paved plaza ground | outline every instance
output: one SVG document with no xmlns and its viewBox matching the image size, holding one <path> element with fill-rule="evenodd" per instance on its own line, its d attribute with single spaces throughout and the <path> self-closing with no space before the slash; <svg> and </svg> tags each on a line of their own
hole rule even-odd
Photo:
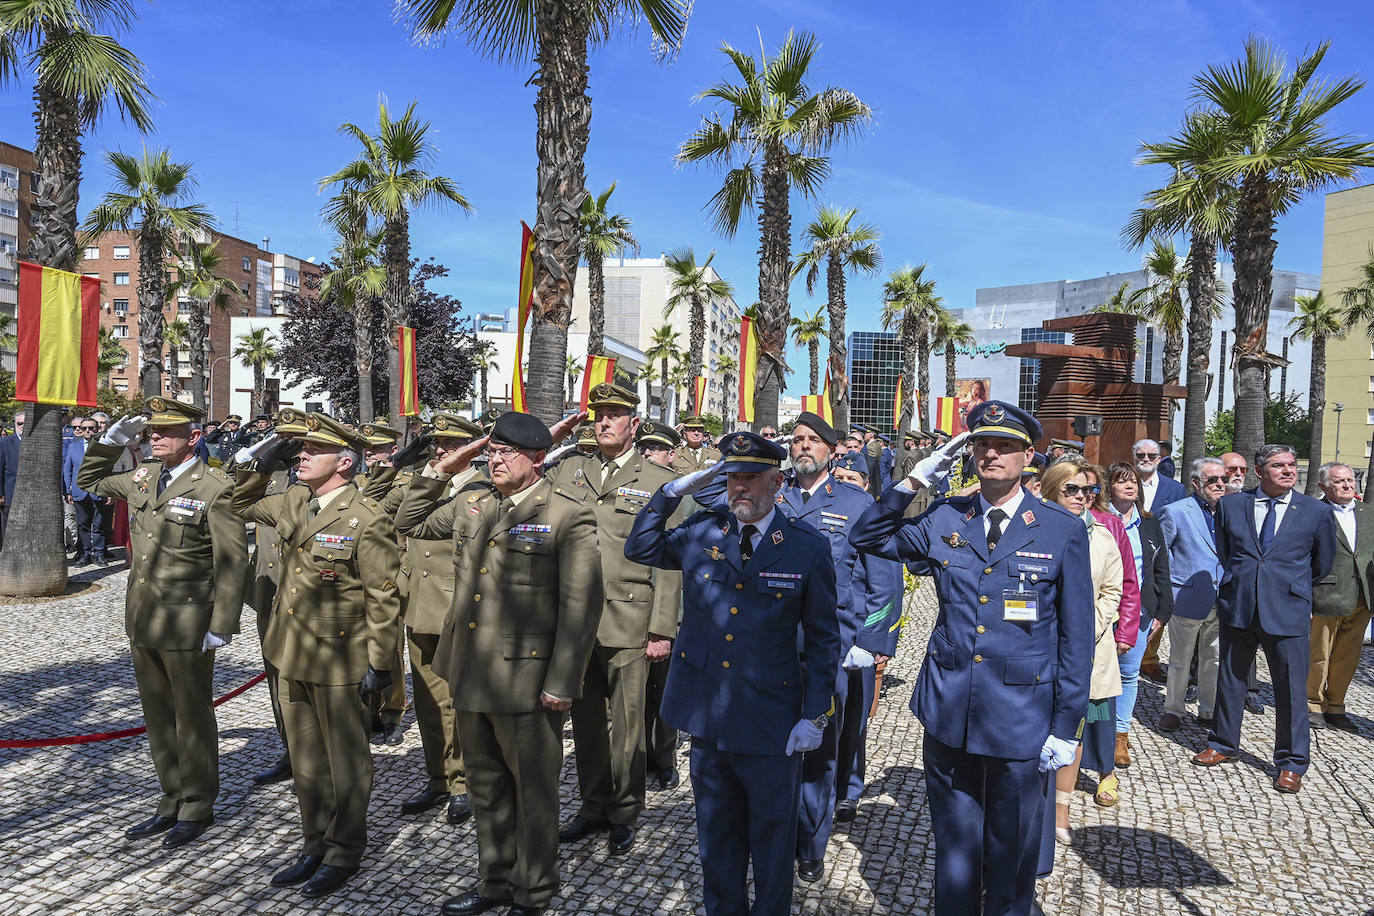
<svg viewBox="0 0 1374 916">
<path fill-rule="evenodd" d="M 400 816 L 397 803 L 422 785 L 420 740 L 408 713 L 404 745 L 374 748 L 377 775 L 369 815 L 370 845 L 362 873 L 339 895 L 314 903 L 294 889 L 272 889 L 267 880 L 299 850 L 298 821 L 291 785 L 252 788 L 249 777 L 272 764 L 278 752 L 265 686 L 257 686 L 219 707 L 222 788 L 213 829 L 191 847 L 165 851 L 156 840 L 126 841 L 122 829 L 152 814 L 158 790 L 144 738 L 131 738 L 67 747 L 0 751 L 0 913 L 9 916 L 75 913 L 429 913 L 471 884 L 476 870 L 473 824 L 448 827 L 440 810 L 418 818 Z M 1283 796 L 1271 789 L 1273 710 L 1246 718 L 1241 763 L 1202 771 L 1187 760 L 1203 746 L 1204 733 L 1194 722 L 1167 736 L 1153 727 L 1162 711 L 1162 689 L 1143 682 L 1133 737 L 1135 764 L 1122 774 L 1123 801 L 1113 809 L 1097 808 L 1086 776 L 1072 804 L 1077 843 L 1059 849 L 1054 875 L 1038 887 L 1048 914 L 1374 914 L 1374 720 L 1374 653 L 1367 649 L 1349 701 L 1361 734 L 1321 731 L 1301 795 Z M 933 852 L 920 760 L 921 727 L 906 708 L 935 612 L 930 584 L 908 598 L 910 621 L 870 733 L 869 787 L 851 829 L 837 832 L 829 848 L 827 876 L 818 885 L 798 885 L 795 911 L 804 914 L 909 914 L 931 909 Z M 141 723 L 123 629 L 124 572 L 112 566 L 102 573 L 83 572 L 77 580 L 98 580 L 100 590 L 57 601 L 0 606 L 0 739 L 29 738 L 109 731 Z M 651 793 L 634 851 L 609 860 L 600 836 L 564 849 L 561 890 L 551 914 L 687 914 L 703 912 L 685 747 L 679 751 L 684 783 L 672 793 Z M 252 612 L 245 609 L 242 634 L 219 656 L 216 696 L 237 687 L 261 670 Z M 563 778 L 565 811 L 574 813 L 571 732 L 566 733 Z"/>
</svg>

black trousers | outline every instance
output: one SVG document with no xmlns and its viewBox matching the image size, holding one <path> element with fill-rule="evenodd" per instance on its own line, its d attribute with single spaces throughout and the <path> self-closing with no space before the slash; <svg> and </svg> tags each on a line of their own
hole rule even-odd
<svg viewBox="0 0 1374 916">
<path fill-rule="evenodd" d="M 79 541 L 83 554 L 102 557 L 106 554 L 106 520 L 110 507 L 105 504 L 103 498 L 89 495 L 81 499 L 73 501 L 75 506 Z"/>
</svg>

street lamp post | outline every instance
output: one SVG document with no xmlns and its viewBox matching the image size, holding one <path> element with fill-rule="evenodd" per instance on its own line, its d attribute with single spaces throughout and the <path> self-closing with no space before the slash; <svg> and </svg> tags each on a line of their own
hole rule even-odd
<svg viewBox="0 0 1374 916">
<path fill-rule="evenodd" d="M 1340 454 L 1340 446 L 1341 416 L 1345 406 L 1341 403 L 1334 403 L 1333 408 L 1336 415 L 1336 428 L 1334 461 L 1339 462 Z"/>
<path fill-rule="evenodd" d="M 215 366 L 220 362 L 232 358 L 226 355 L 213 360 L 210 367 L 209 374 L 210 395 L 209 400 L 210 409 L 209 414 L 209 419 L 213 420 L 217 415 L 214 409 L 214 395 L 215 391 L 213 382 Z"/>
</svg>

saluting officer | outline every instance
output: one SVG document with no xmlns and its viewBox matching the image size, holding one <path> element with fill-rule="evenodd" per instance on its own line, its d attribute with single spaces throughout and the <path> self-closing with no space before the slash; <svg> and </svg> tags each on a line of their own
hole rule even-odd
<svg viewBox="0 0 1374 916">
<path fill-rule="evenodd" d="M 239 630 L 248 562 L 244 524 L 230 511 L 230 478 L 201 462 L 195 453 L 205 412 L 179 401 L 154 396 L 146 402 L 148 417 L 125 417 L 113 424 L 88 450 L 77 474 L 77 486 L 100 497 L 126 499 L 133 516 L 125 620 L 134 671 L 147 728 L 149 747 L 163 793 L 154 816 L 126 830 L 129 838 L 142 838 L 168 831 L 163 846 L 181 846 L 199 837 L 213 821 L 213 808 L 219 790 L 217 728 L 212 702 L 214 649 L 227 644 Z M 128 472 L 111 476 L 116 463 L 146 424 L 153 459 Z"/>
<path fill-rule="evenodd" d="M 255 529 L 256 548 L 252 581 L 249 588 L 248 602 L 254 610 L 275 726 L 282 743 L 282 753 L 276 765 L 255 775 L 252 783 L 259 785 L 273 784 L 292 778 L 292 770 L 278 691 L 278 671 L 266 654 L 266 635 L 275 601 L 282 563 L 281 539 L 275 528 L 266 524 L 256 524 Z M 277 413 L 275 431 L 283 439 L 297 438 L 307 433 L 305 413 L 291 408 L 284 408 Z M 282 493 L 295 482 L 293 469 L 285 466 L 273 472 L 265 495 Z"/>
<path fill-rule="evenodd" d="M 634 520 L 656 490 L 676 475 L 643 457 L 633 446 L 640 419 L 634 414 L 640 398 L 634 392 L 607 382 L 592 388 L 587 405 L 596 413 L 597 456 L 570 455 L 548 474 L 556 491 L 587 506 L 595 513 L 600 539 L 600 559 L 605 601 L 581 697 L 572 704 L 572 721 L 581 806 L 560 832 L 560 840 L 568 843 L 609 828 L 608 847 L 611 854 L 625 854 L 634 844 L 634 826 L 644 807 L 646 770 L 644 730 L 648 663 L 667 659 L 677 629 L 682 579 L 676 572 L 656 570 L 626 558 L 624 545 Z"/>
<path fill-rule="evenodd" d="M 392 521 L 376 500 L 363 496 L 354 484 L 363 462 L 364 439 L 326 414 L 309 413 L 296 476 L 303 485 L 279 494 L 264 495 L 272 472 L 278 470 L 293 444 L 269 435 L 248 451 L 238 468 L 232 506 L 244 519 L 276 527 L 284 555 L 276 600 L 263 648 L 279 672 L 279 692 L 295 778 L 304 842 L 301 855 L 271 880 L 275 887 L 305 882 L 305 896 L 324 896 L 339 888 L 358 871 L 366 841 L 366 816 L 374 770 L 365 725 L 366 708 L 359 698 L 383 689 L 401 672 L 392 672 L 400 608 L 395 582 L 399 567 L 398 546 Z"/>
<path fill-rule="evenodd" d="M 676 450 L 675 460 L 672 469 L 679 475 L 686 474 L 715 465 L 721 458 L 721 452 L 710 444 L 703 417 L 697 416 L 688 416 L 682 423 L 684 446 Z"/>
<path fill-rule="evenodd" d="M 598 538 L 594 513 L 543 479 L 542 464 L 552 443 L 551 431 L 530 414 L 509 411 L 496 420 L 491 435 L 446 455 L 413 479 L 397 516 L 402 533 L 425 538 L 454 538 L 455 592 L 435 654 L 434 672 L 447 679 L 455 710 L 478 841 L 480 883 L 442 906 L 446 916 L 466 916 L 509 904 L 512 916 L 543 913 L 558 887 L 558 820 L 563 714 L 580 694 L 603 603 Z M 462 471 L 486 444 L 494 489 L 470 490 L 436 509 L 451 475 Z"/>
<path fill-rule="evenodd" d="M 650 662 L 646 687 L 645 726 L 646 768 L 646 784 L 665 791 L 676 788 L 680 783 L 676 754 L 678 731 L 662 720 L 661 703 L 671 659 L 671 652 L 668 658 Z M 640 424 L 635 443 L 645 458 L 662 467 L 671 468 L 676 458 L 675 450 L 682 446 L 682 437 L 670 426 L 645 420 Z M 679 595 L 679 620 L 681 602 Z"/>
<path fill-rule="evenodd" d="M 827 538 L 809 525 L 778 510 L 775 500 L 782 485 L 783 448 L 757 434 L 743 431 L 723 438 L 724 461 L 661 487 L 637 519 L 625 548 L 628 558 L 664 569 L 682 569 L 684 610 L 661 711 L 666 721 L 692 736 L 690 771 L 695 799 L 705 907 L 708 915 L 787 916 L 791 907 L 802 753 L 819 747 L 832 704 L 840 651 L 834 566 Z M 724 472 L 729 504 L 698 513 L 673 530 L 664 530 L 682 497 Z M 756 901 L 750 908 L 745 877 L 752 859 Z"/>
<path fill-rule="evenodd" d="M 399 450 L 397 431 L 386 425 L 369 423 L 358 426 L 357 433 L 365 439 L 364 461 L 368 472 L 358 482 L 362 494 L 378 501 L 390 516 L 397 508 L 410 474 L 392 466 L 392 459 Z M 387 689 L 369 697 L 371 743 L 398 746 L 404 742 L 403 720 L 406 708 L 404 640 L 398 639 L 395 656 L 389 668 L 396 675 Z M 389 504 L 387 498 L 393 491 L 397 494 Z"/>
<path fill-rule="evenodd" d="M 1082 732 L 1093 651 L 1093 592 L 1088 562 L 1087 533 L 1080 519 L 1022 489 L 1021 475 L 1043 430 L 1034 417 L 1011 404 L 990 400 L 975 407 L 968 417 L 979 494 L 947 498 L 916 519 L 902 518 L 915 490 L 950 468 L 964 436 L 956 439 L 919 464 L 912 476 L 883 492 L 878 502 L 863 514 L 849 538 L 862 551 L 921 566 L 935 579 L 940 608 L 910 706 L 925 727 L 923 759 L 936 848 L 935 913 L 940 914 L 1028 914 L 1032 907 L 1048 770 L 1072 762 Z"/>
</svg>

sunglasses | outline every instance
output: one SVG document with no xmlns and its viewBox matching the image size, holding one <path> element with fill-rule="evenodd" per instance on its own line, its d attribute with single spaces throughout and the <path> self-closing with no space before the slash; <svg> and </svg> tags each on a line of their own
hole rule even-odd
<svg viewBox="0 0 1374 916">
<path fill-rule="evenodd" d="M 1154 453 L 1136 452 L 1135 457 L 1140 460 L 1156 459 L 1160 457 L 1160 453 Z"/>
<path fill-rule="evenodd" d="M 1214 475 L 1203 478 L 1194 478 L 1202 483 L 1203 487 L 1225 482 L 1227 478 L 1225 476 L 1215 475 Z"/>
<path fill-rule="evenodd" d="M 1080 494 L 1094 496 L 1101 493 L 1101 485 L 1095 485 L 1081 486 L 1073 484 L 1065 484 L 1062 489 L 1065 495 L 1072 497 Z"/>
<path fill-rule="evenodd" d="M 96 431 L 99 427 L 95 425 L 82 425 L 77 428 L 82 431 Z"/>
</svg>

